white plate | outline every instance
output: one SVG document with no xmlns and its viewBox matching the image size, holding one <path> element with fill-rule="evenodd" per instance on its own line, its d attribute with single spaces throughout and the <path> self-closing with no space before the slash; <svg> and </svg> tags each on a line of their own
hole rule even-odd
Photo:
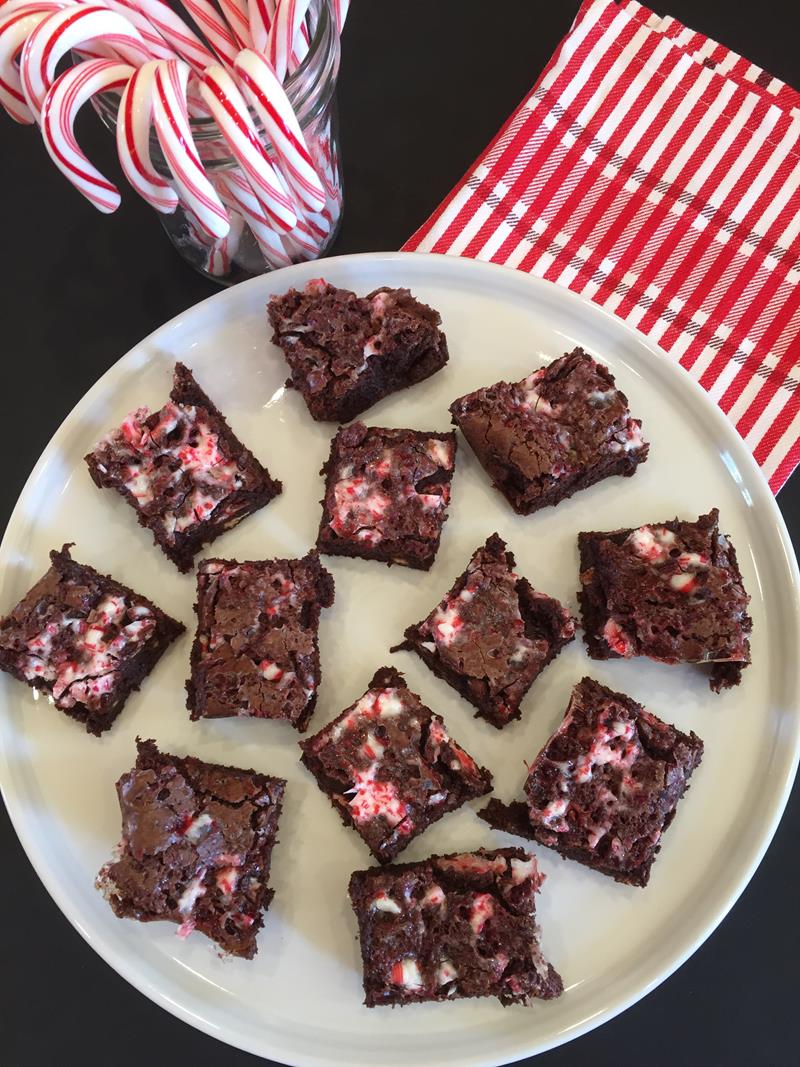
<svg viewBox="0 0 800 1067">
<path fill-rule="evenodd" d="M 367 414 L 370 423 L 445 430 L 452 398 L 502 377 L 514 379 L 579 344 L 609 364 L 652 444 L 650 459 L 631 480 L 611 479 L 531 518 L 518 518 L 488 482 L 466 445 L 460 447 L 450 513 L 438 559 L 429 576 L 358 560 L 327 560 L 337 585 L 335 606 L 324 614 L 321 631 L 324 678 L 314 731 L 360 695 L 377 667 L 393 661 L 428 704 L 443 713 L 456 738 L 495 773 L 496 795 L 510 800 L 520 792 L 526 767 L 562 716 L 571 686 L 586 673 L 628 693 L 683 729 L 693 728 L 706 742 L 706 755 L 668 833 L 647 890 L 627 888 L 543 849 L 536 850 L 547 877 L 539 902 L 544 952 L 564 977 L 566 990 L 558 1001 L 504 1009 L 491 1000 L 369 1011 L 363 1007 L 354 920 L 345 894 L 348 876 L 371 861 L 358 836 L 344 828 L 298 760 L 297 736 L 286 724 L 241 720 L 190 723 L 183 701 L 191 632 L 173 647 L 101 741 L 6 676 L 0 678 L 0 770 L 5 801 L 26 851 L 56 903 L 96 951 L 137 988 L 188 1023 L 243 1049 L 301 1067 L 427 1067 L 502 1064 L 546 1049 L 594 1027 L 639 999 L 677 967 L 713 930 L 746 885 L 772 836 L 788 795 L 798 758 L 798 572 L 788 537 L 769 489 L 731 425 L 687 374 L 620 322 L 565 290 L 509 270 L 459 259 L 395 254 L 358 256 L 296 267 L 223 292 L 173 320 L 121 359 L 84 397 L 50 442 L 23 491 L 0 549 L 0 606 L 7 611 L 46 567 L 48 549 L 74 539 L 74 555 L 145 593 L 192 628 L 194 583 L 164 559 L 121 498 L 93 487 L 81 456 L 134 406 L 164 402 L 176 357 L 187 362 L 245 442 L 285 484 L 283 496 L 220 540 L 212 553 L 247 559 L 302 554 L 316 537 L 320 478 L 332 427 L 312 423 L 298 394 L 283 391 L 286 365 L 266 338 L 265 298 L 318 274 L 358 291 L 403 284 L 441 311 L 452 355 L 448 367 L 429 381 L 382 401 Z M 738 690 L 714 696 L 700 670 L 636 662 L 592 663 L 577 640 L 539 678 L 523 704 L 524 720 L 499 732 L 472 717 L 470 707 L 410 654 L 388 655 L 406 625 L 426 615 L 486 536 L 497 529 L 517 555 L 518 569 L 538 588 L 575 605 L 578 530 L 633 525 L 679 515 L 691 518 L 715 505 L 738 550 L 754 618 L 753 662 Z M 276 894 L 254 962 L 220 959 L 202 936 L 180 942 L 172 925 L 117 920 L 92 883 L 120 834 L 114 781 L 133 764 L 135 735 L 155 738 L 163 749 L 283 775 L 290 781 L 273 868 Z M 423 834 L 400 858 L 515 841 L 490 831 L 467 806 Z"/>
</svg>

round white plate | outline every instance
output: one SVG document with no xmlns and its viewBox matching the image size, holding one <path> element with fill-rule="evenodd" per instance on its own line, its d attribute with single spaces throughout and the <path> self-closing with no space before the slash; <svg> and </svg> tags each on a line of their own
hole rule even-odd
<svg viewBox="0 0 800 1067">
<path fill-rule="evenodd" d="M 788 537 L 771 493 L 735 431 L 689 375 L 614 318 L 563 289 L 510 270 L 453 258 L 379 253 L 298 266 L 220 293 L 164 326 L 114 365 L 80 402 L 50 442 L 20 497 L 0 549 L 0 607 L 7 611 L 46 568 L 48 549 L 75 540 L 74 555 L 138 589 L 185 622 L 190 632 L 173 646 L 109 733 L 98 740 L 8 676 L 0 677 L 0 772 L 4 796 L 20 838 L 40 877 L 66 916 L 112 967 L 157 1003 L 194 1026 L 243 1049 L 300 1067 L 475 1067 L 510 1062 L 577 1036 L 631 1005 L 672 972 L 710 934 L 743 889 L 768 845 L 788 795 L 798 759 L 798 571 Z M 380 402 L 365 417 L 371 424 L 446 430 L 453 398 L 502 377 L 513 380 L 579 344 L 609 364 L 653 447 L 634 479 L 610 479 L 530 518 L 517 517 L 489 483 L 466 445 L 460 443 L 450 512 L 437 561 L 428 575 L 359 560 L 325 560 L 336 579 L 336 602 L 321 624 L 323 680 L 313 732 L 361 695 L 376 668 L 393 662 L 428 704 L 443 714 L 455 737 L 495 774 L 495 795 L 508 800 L 520 794 L 526 766 L 561 719 L 573 684 L 586 673 L 648 705 L 656 714 L 704 738 L 707 752 L 665 840 L 647 890 L 625 887 L 541 848 L 535 851 L 547 876 L 538 904 L 544 952 L 565 979 L 560 1000 L 504 1009 L 491 1000 L 369 1010 L 363 1007 L 355 922 L 346 895 L 348 876 L 372 862 L 359 837 L 344 828 L 298 759 L 297 735 L 283 723 L 241 720 L 190 723 L 183 693 L 193 624 L 194 581 L 168 563 L 120 497 L 94 488 L 81 457 L 136 405 L 160 406 L 168 396 L 174 360 L 185 360 L 243 440 L 285 485 L 283 496 L 215 543 L 209 554 L 253 559 L 303 554 L 314 541 L 319 518 L 320 477 L 334 427 L 312 423 L 299 394 L 284 391 L 286 364 L 267 338 L 265 299 L 322 272 L 335 283 L 363 293 L 381 285 L 404 286 L 441 311 L 451 353 L 450 364 L 432 379 Z M 472 716 L 471 708 L 409 653 L 390 656 L 388 648 L 434 605 L 488 534 L 499 531 L 534 586 L 575 606 L 578 530 L 615 528 L 703 512 L 716 505 L 738 551 L 754 619 L 753 663 L 738 690 L 715 696 L 700 669 L 635 662 L 593 663 L 578 639 L 544 672 L 523 703 L 523 720 L 499 732 Z M 255 961 L 221 960 L 205 938 L 176 939 L 174 925 L 118 921 L 92 883 L 119 837 L 120 823 L 114 781 L 135 762 L 135 735 L 155 738 L 162 749 L 282 775 L 290 781 L 273 866 L 274 897 Z M 412 843 L 400 859 L 413 860 L 438 852 L 520 843 L 491 830 L 467 807 L 445 818 Z"/>
</svg>

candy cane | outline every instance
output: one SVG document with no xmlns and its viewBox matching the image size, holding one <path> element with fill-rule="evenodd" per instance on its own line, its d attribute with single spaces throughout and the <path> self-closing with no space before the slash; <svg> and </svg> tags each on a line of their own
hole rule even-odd
<svg viewBox="0 0 800 1067">
<path fill-rule="evenodd" d="M 248 225 L 261 251 L 268 266 L 274 269 L 290 265 L 292 261 L 285 248 L 281 239 L 270 226 L 258 201 L 245 178 L 238 170 L 220 173 L 215 180 L 220 195 L 228 206 L 240 211 Z"/>
<path fill-rule="evenodd" d="M 153 59 L 163 59 L 174 58 L 176 54 L 175 50 L 169 45 L 140 8 L 131 3 L 125 3 L 121 0 L 97 0 L 98 6 L 103 6 L 124 16 L 135 26 L 146 45 L 150 54 Z"/>
<path fill-rule="evenodd" d="M 235 38 L 224 19 L 220 16 L 210 0 L 182 0 L 183 6 L 187 9 L 217 55 L 222 62 L 231 66 L 239 47 Z"/>
<path fill-rule="evenodd" d="M 207 272 L 215 277 L 225 277 L 230 273 L 232 262 L 236 254 L 244 228 L 244 219 L 236 212 L 230 212 L 231 227 L 229 234 L 210 248 L 206 266 Z"/>
<path fill-rule="evenodd" d="M 130 79 L 125 88 L 119 103 L 116 132 L 116 140 L 120 163 L 127 179 L 139 195 L 158 211 L 167 214 L 172 213 L 177 207 L 179 197 L 155 169 L 150 156 L 149 145 L 157 62 L 151 61 L 139 68 Z"/>
<path fill-rule="evenodd" d="M 211 112 L 231 152 L 241 167 L 272 225 L 279 231 L 288 231 L 296 225 L 297 217 L 290 196 L 274 169 L 261 142 L 244 100 L 231 76 L 217 63 L 207 68 L 200 77 L 200 94 Z"/>
<path fill-rule="evenodd" d="M 275 0 L 248 0 L 248 10 L 252 47 L 259 52 L 267 51 L 270 30 L 275 14 Z"/>
<path fill-rule="evenodd" d="M 83 61 L 68 70 L 57 79 L 47 92 L 42 109 L 42 133 L 47 150 L 56 165 L 82 194 L 103 213 L 115 212 L 120 202 L 119 191 L 88 160 L 78 145 L 74 132 L 74 122 L 80 107 L 95 93 L 119 90 L 134 73 L 135 68 L 127 64 L 105 59 Z"/>
<path fill-rule="evenodd" d="M 284 82 L 292 54 L 294 42 L 305 16 L 311 0 L 279 0 L 270 32 L 267 55 L 280 82 Z"/>
<path fill-rule="evenodd" d="M 298 120 L 285 92 L 268 61 L 254 50 L 244 50 L 237 56 L 234 66 L 245 97 L 263 123 L 265 132 L 276 152 L 283 175 L 304 206 L 311 212 L 319 212 L 324 208 L 326 201 L 325 189 L 315 168 Z"/>
<path fill-rule="evenodd" d="M 139 9 L 177 54 L 196 70 L 201 70 L 207 65 L 216 61 L 215 57 L 190 27 L 161 0 L 117 0 L 125 8 Z"/>
<path fill-rule="evenodd" d="M 252 46 L 252 39 L 249 20 L 247 0 L 219 0 L 219 4 L 226 21 L 240 48 L 246 48 Z"/>
<path fill-rule="evenodd" d="M 20 3 L 9 0 L 8 4 L 0 7 L 0 103 L 12 119 L 21 124 L 29 125 L 35 123 L 35 116 L 26 103 L 19 73 L 15 60 L 32 31 L 48 14 L 63 8 L 66 4 L 59 2 Z"/>
<path fill-rule="evenodd" d="M 125 60 L 137 67 L 150 58 L 147 48 L 135 27 L 125 18 L 117 13 L 98 6 L 72 6 L 48 15 L 34 30 L 23 48 L 20 63 L 21 82 L 27 104 L 34 115 L 39 114 L 45 97 L 54 80 L 55 72 L 59 60 L 70 50 L 99 37 Z"/>
<path fill-rule="evenodd" d="M 181 196 L 197 219 L 200 229 L 216 240 L 226 236 L 230 228 L 230 220 L 213 186 L 205 173 L 193 141 L 189 124 L 186 99 L 190 67 L 181 60 L 160 61 L 156 67 L 153 103 L 153 118 L 159 142 Z"/>
<path fill-rule="evenodd" d="M 341 33 L 348 13 L 350 0 L 332 0 L 332 5 L 338 33 Z"/>
</svg>

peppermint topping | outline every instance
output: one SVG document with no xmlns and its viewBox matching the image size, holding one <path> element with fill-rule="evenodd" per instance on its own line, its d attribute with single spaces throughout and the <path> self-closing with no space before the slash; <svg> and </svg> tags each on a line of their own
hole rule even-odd
<svg viewBox="0 0 800 1067">
<path fill-rule="evenodd" d="M 131 649 L 145 641 L 155 628 L 156 619 L 145 605 L 132 606 L 123 595 L 107 595 L 83 619 L 66 611 L 51 615 L 44 628 L 25 643 L 29 654 L 18 657 L 17 666 L 28 680 L 41 679 L 52 683 L 52 695 L 59 708 L 70 708 L 79 702 L 94 709 L 101 704 L 102 697 L 114 690 L 121 658 L 133 653 Z"/>
<path fill-rule="evenodd" d="M 437 969 L 436 980 L 437 987 L 443 985 L 454 980 L 458 977 L 458 973 L 451 960 L 445 959 L 440 961 Z"/>
<path fill-rule="evenodd" d="M 445 901 L 445 895 L 443 889 L 438 885 L 433 885 L 425 893 L 421 901 L 422 907 L 438 907 Z"/>
<path fill-rule="evenodd" d="M 206 872 L 204 868 L 190 881 L 178 901 L 178 909 L 181 914 L 188 915 L 193 911 L 199 898 L 205 895 L 206 890 L 203 886 L 203 882 Z"/>
<path fill-rule="evenodd" d="M 355 794 L 348 803 L 352 815 L 357 823 L 367 822 L 381 816 L 391 827 L 395 827 L 404 819 L 408 812 L 407 804 L 398 796 L 398 791 L 394 783 L 375 779 L 380 764 L 377 761 L 364 771 L 356 770 L 355 775 L 355 785 L 351 791 Z"/>
<path fill-rule="evenodd" d="M 421 439 L 412 431 L 372 428 L 356 423 L 339 432 L 332 445 L 331 466 L 324 505 L 328 529 L 340 539 L 355 540 L 372 547 L 387 539 L 397 541 L 438 540 L 450 492 L 449 479 L 441 476 L 442 471 L 452 471 L 455 447 L 451 439 Z"/>
<path fill-rule="evenodd" d="M 231 866 L 218 871 L 216 875 L 216 884 L 223 896 L 232 896 L 236 889 L 240 875 L 239 871 L 236 866 Z"/>
<path fill-rule="evenodd" d="M 535 859 L 531 858 L 525 860 L 521 860 L 513 857 L 510 862 L 512 877 L 512 884 L 517 885 L 521 884 L 537 875 L 537 867 Z"/>
<path fill-rule="evenodd" d="M 120 480 L 140 508 L 146 509 L 158 501 L 173 498 L 174 504 L 159 516 L 170 542 L 174 542 L 175 536 L 208 519 L 224 499 L 244 484 L 235 460 L 228 454 L 208 421 L 205 411 L 190 405 L 176 404 L 170 401 L 154 416 L 145 406 L 129 414 L 120 427 L 105 437 L 98 448 L 110 450 L 113 457 L 120 465 Z"/>
<path fill-rule="evenodd" d="M 457 609 L 452 605 L 444 609 L 437 609 L 433 617 L 433 623 L 434 635 L 438 642 L 451 645 L 458 631 L 463 625 L 463 621 Z"/>
<path fill-rule="evenodd" d="M 183 830 L 184 836 L 193 843 L 198 842 L 210 829 L 213 823 L 211 816 L 206 813 L 203 813 L 198 816 L 190 820 Z"/>
<path fill-rule="evenodd" d="M 440 439 L 433 438 L 428 441 L 426 445 L 426 452 L 436 465 L 446 470 L 452 469 L 453 465 L 453 449 L 451 444 Z"/>
<path fill-rule="evenodd" d="M 370 906 L 373 911 L 379 911 L 398 915 L 403 913 L 401 907 L 390 897 L 385 893 L 379 893 L 372 901 Z"/>
<path fill-rule="evenodd" d="M 494 913 L 494 900 L 491 894 L 487 893 L 482 893 L 475 896 L 472 901 L 469 919 L 470 925 L 473 931 L 476 936 L 480 934 L 485 924 Z"/>
<path fill-rule="evenodd" d="M 606 623 L 603 629 L 603 636 L 611 650 L 621 656 L 626 657 L 630 656 L 634 654 L 634 647 L 632 642 L 614 619 L 609 619 Z"/>
<path fill-rule="evenodd" d="M 637 556 L 650 562 L 656 564 L 666 561 L 669 557 L 670 549 L 675 545 L 676 537 L 673 532 L 663 527 L 644 526 L 633 531 L 628 537 L 626 543 Z"/>
<path fill-rule="evenodd" d="M 411 990 L 417 990 L 423 988 L 423 982 L 418 964 L 415 958 L 408 957 L 392 965 L 391 980 L 395 984 Z"/>
</svg>

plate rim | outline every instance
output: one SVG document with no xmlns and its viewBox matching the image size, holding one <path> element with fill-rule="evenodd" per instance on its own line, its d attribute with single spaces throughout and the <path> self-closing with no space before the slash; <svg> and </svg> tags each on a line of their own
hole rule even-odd
<svg viewBox="0 0 800 1067">
<path fill-rule="evenodd" d="M 4 563 L 20 517 L 20 504 L 32 491 L 52 453 L 71 426 L 133 352 L 181 325 L 185 317 L 214 302 L 221 304 L 248 288 L 254 290 L 279 277 L 286 280 L 286 288 L 314 273 L 349 263 L 395 264 L 404 261 L 433 261 L 455 271 L 512 277 L 543 292 L 558 293 L 558 299 L 583 310 L 589 317 L 606 319 L 614 330 L 621 330 L 682 379 L 682 386 L 691 390 L 712 421 L 726 435 L 734 434 L 740 447 L 736 462 L 755 482 L 761 496 L 754 506 L 769 508 L 769 517 L 780 539 L 792 581 L 791 590 L 796 631 L 800 632 L 800 570 L 786 523 L 766 479 L 747 446 L 723 411 L 682 365 L 638 329 L 586 297 L 557 284 L 504 265 L 443 254 L 392 251 L 348 254 L 282 268 L 213 294 L 178 313 L 139 340 L 108 367 L 65 416 L 48 441 L 20 491 L 0 542 L 0 567 Z M 678 954 L 629 995 L 572 1026 L 513 1054 L 513 1058 L 470 1059 L 470 1067 L 495 1067 L 545 1052 L 575 1039 L 614 1019 L 646 996 L 680 968 L 715 931 L 747 888 L 771 843 L 786 808 L 800 761 L 800 716 L 793 717 L 790 758 L 785 760 L 780 790 L 772 807 L 769 824 L 763 829 L 736 884 Z M 160 987 L 153 986 L 136 966 L 136 960 L 129 960 L 81 925 L 68 892 L 60 892 L 53 873 L 48 870 L 44 851 L 24 824 L 24 812 L 16 811 L 9 801 L 11 786 L 6 752 L 0 746 L 0 791 L 12 826 L 35 873 L 62 914 L 101 959 L 135 989 L 176 1018 L 219 1041 L 263 1058 L 276 1055 L 261 1043 L 255 1044 L 235 1030 L 219 1034 L 219 1026 L 170 998 Z M 345 1062 L 326 1056 L 305 1057 L 302 1063 L 278 1050 L 279 1062 L 304 1067 L 338 1067 Z M 793 691 L 800 697 L 800 659 L 794 663 Z"/>
</svg>

